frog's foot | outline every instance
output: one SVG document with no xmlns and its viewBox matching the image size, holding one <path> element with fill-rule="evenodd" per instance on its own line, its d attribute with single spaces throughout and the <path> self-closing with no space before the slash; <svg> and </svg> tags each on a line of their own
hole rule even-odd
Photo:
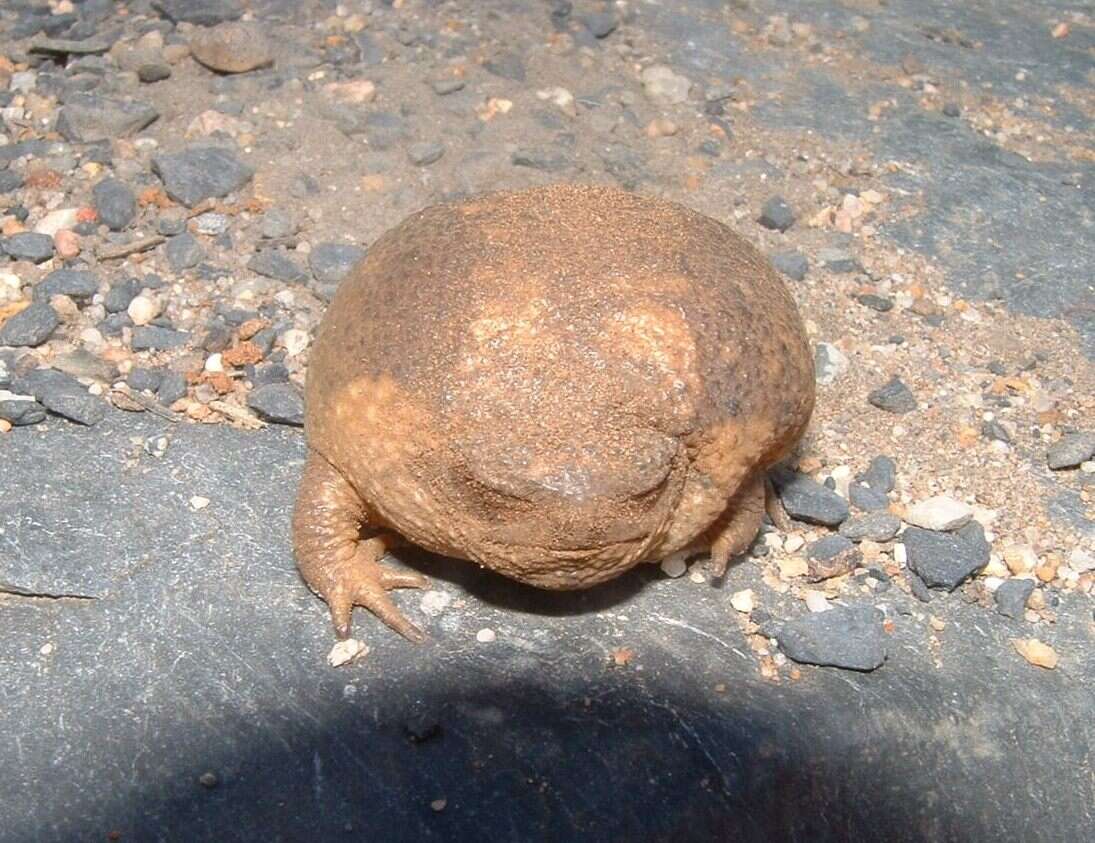
<svg viewBox="0 0 1095 843">
<path fill-rule="evenodd" d="M 309 453 L 293 516 L 293 544 L 300 572 L 308 586 L 328 603 L 337 636 L 342 640 L 350 636 L 352 608 L 357 605 L 367 608 L 392 629 L 412 641 L 423 641 L 423 633 L 402 614 L 386 592 L 398 588 L 428 588 L 428 580 L 419 573 L 396 570 L 379 562 L 390 548 L 401 543 L 401 539 L 392 533 L 381 533 L 366 539 L 360 539 L 361 527 L 370 525 L 367 509 L 355 490 L 335 468 L 316 452 Z"/>
<path fill-rule="evenodd" d="M 710 537 L 710 570 L 716 579 L 725 574 L 730 559 L 746 551 L 755 539 L 762 525 L 766 499 L 765 475 L 761 473 L 746 483 L 729 502 L 723 514 L 708 533 Z"/>
<path fill-rule="evenodd" d="M 420 642 L 425 637 L 419 628 L 409 621 L 395 605 L 387 592 L 399 588 L 428 588 L 429 580 L 418 572 L 400 571 L 383 564 L 379 561 L 394 542 L 391 535 L 383 534 L 358 542 L 353 556 L 343 562 L 329 566 L 323 576 L 324 583 L 320 595 L 327 601 L 338 638 L 343 639 L 350 636 L 352 610 L 354 606 L 362 606 L 370 611 L 389 627 L 411 641 Z"/>
</svg>

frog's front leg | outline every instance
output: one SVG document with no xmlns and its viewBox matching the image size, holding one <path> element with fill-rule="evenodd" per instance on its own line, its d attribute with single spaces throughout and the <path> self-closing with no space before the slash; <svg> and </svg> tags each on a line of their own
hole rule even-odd
<svg viewBox="0 0 1095 843">
<path fill-rule="evenodd" d="M 392 533 L 379 533 L 367 538 L 361 538 L 361 529 L 369 527 L 367 508 L 356 491 L 324 457 L 310 449 L 297 497 L 292 524 L 293 543 L 300 573 L 308 586 L 328 603 L 338 639 L 350 636 L 352 608 L 356 605 L 365 607 L 391 628 L 413 642 L 423 640 L 424 634 L 400 612 L 387 593 L 392 588 L 428 588 L 428 579 L 419 573 L 399 571 L 379 563 L 387 551 L 402 541 Z"/>
<path fill-rule="evenodd" d="M 746 551 L 757 536 L 762 525 L 766 507 L 766 475 L 762 470 L 745 483 L 728 503 L 722 515 L 708 531 L 710 543 L 710 568 L 715 578 L 724 575 L 730 559 Z"/>
</svg>

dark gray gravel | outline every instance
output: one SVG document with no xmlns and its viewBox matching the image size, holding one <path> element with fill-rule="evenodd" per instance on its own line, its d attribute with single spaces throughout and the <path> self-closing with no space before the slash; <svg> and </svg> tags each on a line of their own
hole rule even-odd
<svg viewBox="0 0 1095 843">
<path fill-rule="evenodd" d="M 858 260 L 847 250 L 835 248 L 824 248 L 819 251 L 818 256 L 821 263 L 827 270 L 837 273 L 849 273 L 859 271 L 861 267 Z"/>
<path fill-rule="evenodd" d="M 142 285 L 137 278 L 129 278 L 112 285 L 104 297 L 103 303 L 105 310 L 109 313 L 116 313 L 125 312 L 129 304 L 140 292 Z"/>
<path fill-rule="evenodd" d="M 211 146 L 194 146 L 173 154 L 159 154 L 152 158 L 152 170 L 162 179 L 167 196 L 191 208 L 206 199 L 223 197 L 245 186 L 254 175 L 254 169 L 239 159 L 233 151 L 227 148 Z"/>
<path fill-rule="evenodd" d="M 36 263 L 41 263 L 53 257 L 54 251 L 53 239 L 48 235 L 31 232 L 22 232 L 11 236 L 1 241 L 0 245 L 9 256 L 16 260 L 24 260 Z"/>
<path fill-rule="evenodd" d="M 0 172 L 0 195 L 9 193 L 20 188 L 24 182 L 23 176 L 15 171 L 8 169 L 2 169 Z"/>
<path fill-rule="evenodd" d="M 997 611 L 1004 616 L 1018 620 L 1023 619 L 1027 601 L 1035 589 L 1035 584 L 1033 580 L 1025 579 L 1009 579 L 1001 583 L 994 594 L 994 598 Z"/>
<path fill-rule="evenodd" d="M 907 552 L 907 565 L 931 588 L 940 588 L 951 591 L 988 564 L 991 549 L 985 538 L 982 526 L 975 520 L 959 530 L 952 532 L 931 531 L 916 527 L 908 527 L 902 536 Z"/>
<path fill-rule="evenodd" d="M 56 127 L 58 132 L 68 141 L 76 143 L 88 143 L 130 136 L 151 124 L 159 115 L 158 111 L 147 103 L 131 100 L 126 100 L 94 94 L 76 93 L 64 97 L 64 104 L 59 111 Z"/>
<path fill-rule="evenodd" d="M 109 178 L 97 183 L 92 191 L 93 203 L 101 221 L 114 231 L 120 231 L 132 223 L 136 217 L 138 210 L 136 196 L 126 184 L 117 179 Z"/>
<path fill-rule="evenodd" d="M 793 250 L 788 250 L 774 253 L 770 257 L 771 261 L 776 269 L 784 275 L 795 281 L 803 281 L 809 269 L 809 260 L 803 253 Z"/>
<path fill-rule="evenodd" d="M 0 399 L 0 419 L 8 421 L 14 426 L 24 426 L 38 423 L 46 419 L 46 409 L 40 404 L 31 398 L 25 396 L 20 398 L 14 398 Z"/>
<path fill-rule="evenodd" d="M 255 253 L 248 263 L 248 269 L 262 276 L 292 283 L 300 283 L 306 280 L 307 276 L 302 268 L 282 250 L 276 249 L 265 249 Z"/>
<path fill-rule="evenodd" d="M 99 286 L 99 278 L 93 271 L 83 270 L 58 269 L 52 272 L 40 281 L 33 289 L 33 295 L 36 300 L 48 301 L 52 295 L 65 295 L 79 302 L 87 302 L 97 293 Z"/>
<path fill-rule="evenodd" d="M 288 383 L 275 382 L 254 389 L 248 394 L 247 403 L 262 419 L 273 423 L 297 426 L 303 426 L 304 420 L 303 398 L 297 389 Z"/>
<path fill-rule="evenodd" d="M 169 238 L 164 247 L 166 256 L 172 269 L 178 272 L 198 265 L 203 259 L 205 255 L 204 249 L 198 240 L 187 232 Z"/>
<path fill-rule="evenodd" d="M 187 395 L 187 384 L 185 376 L 181 372 L 167 371 L 163 376 L 157 389 L 157 397 L 161 403 L 168 406 Z"/>
<path fill-rule="evenodd" d="M 1069 434 L 1064 436 L 1047 451 L 1047 463 L 1050 469 L 1059 470 L 1074 468 L 1095 456 L 1095 433 L 1084 432 Z"/>
<path fill-rule="evenodd" d="M 20 346 L 35 347 L 40 345 L 48 339 L 61 322 L 59 316 L 47 302 L 38 301 L 4 322 L 0 329 L 0 346 Z"/>
<path fill-rule="evenodd" d="M 154 325 L 134 327 L 131 346 L 134 351 L 140 351 L 158 349 L 170 349 L 185 346 L 191 335 L 187 332 Z"/>
<path fill-rule="evenodd" d="M 854 541 L 870 540 L 877 542 L 886 542 L 896 536 L 901 526 L 901 520 L 896 516 L 886 511 L 879 511 L 854 516 L 843 522 L 839 529 L 840 534 Z"/>
<path fill-rule="evenodd" d="M 897 414 L 905 414 L 916 410 L 918 405 L 915 397 L 909 389 L 898 377 L 894 376 L 885 384 L 868 393 L 868 402 L 872 405 L 885 411 Z"/>
<path fill-rule="evenodd" d="M 50 412 L 86 426 L 96 425 L 106 416 L 107 405 L 103 399 L 90 394 L 84 386 L 72 376 L 53 369 L 36 369 L 17 379 L 15 385 L 16 390 L 23 394 L 31 395 Z"/>
<path fill-rule="evenodd" d="M 784 232 L 790 228 L 795 222 L 795 215 L 791 207 L 782 197 L 777 196 L 769 199 L 762 208 L 758 221 L 761 225 L 769 229 Z"/>
<path fill-rule="evenodd" d="M 887 655 L 881 613 L 872 606 L 838 607 L 822 612 L 805 615 L 783 624 L 776 637 L 781 649 L 789 658 L 801 663 L 865 671 L 874 670 L 883 664 Z"/>
<path fill-rule="evenodd" d="M 849 516 L 848 503 L 839 495 L 804 474 L 788 471 L 777 471 L 772 474 L 772 479 L 780 499 L 788 514 L 796 520 L 833 527 L 837 526 Z"/>
<path fill-rule="evenodd" d="M 849 500 L 853 506 L 860 510 L 870 512 L 888 509 L 889 502 L 888 497 L 883 493 L 875 490 L 871 487 L 861 483 L 854 482 L 849 485 Z"/>
<path fill-rule="evenodd" d="M 436 142 L 418 142 L 410 144 L 407 148 L 407 155 L 409 160 L 417 166 L 426 166 L 439 160 L 443 155 L 445 151 L 445 147 L 441 144 Z"/>
<path fill-rule="evenodd" d="M 883 455 L 879 455 L 873 458 L 866 471 L 856 476 L 857 480 L 870 486 L 872 490 L 888 494 L 893 490 L 895 484 L 897 471 L 895 461 L 890 457 Z"/>
<path fill-rule="evenodd" d="M 309 255 L 309 266 L 315 279 L 322 284 L 338 284 L 343 278 L 365 254 L 365 250 L 357 246 L 343 243 L 324 242 L 315 245 Z"/>
<path fill-rule="evenodd" d="M 126 384 L 132 389 L 138 391 L 146 391 L 154 393 L 160 386 L 164 377 L 163 370 L 144 367 L 134 367 L 129 373 L 126 378 Z"/>
<path fill-rule="evenodd" d="M 213 26 L 219 23 L 240 19 L 244 9 L 238 0 L 153 0 L 152 7 L 164 17 L 175 23 L 188 23 L 200 26 Z"/>
</svg>

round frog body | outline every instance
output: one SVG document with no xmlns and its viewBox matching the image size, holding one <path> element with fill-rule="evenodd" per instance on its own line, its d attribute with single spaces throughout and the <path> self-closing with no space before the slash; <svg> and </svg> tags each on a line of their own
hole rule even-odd
<svg viewBox="0 0 1095 843">
<path fill-rule="evenodd" d="M 783 282 L 760 252 L 725 225 L 682 206 L 605 187 L 556 185 L 517 192 L 502 192 L 424 209 L 382 236 L 340 286 L 318 331 L 307 376 L 305 433 L 310 447 L 293 520 L 294 548 L 304 580 L 329 604 L 338 636 L 349 636 L 352 606 L 361 604 L 409 639 L 422 637 L 387 595 L 392 588 L 426 586 L 425 577 L 381 564 L 386 550 L 403 539 L 442 555 L 474 562 L 514 579 L 546 589 L 581 589 L 612 578 L 634 566 L 682 551 L 709 551 L 717 574 L 755 539 L 766 507 L 766 470 L 795 447 L 815 404 L 813 363 L 800 316 Z"/>
</svg>

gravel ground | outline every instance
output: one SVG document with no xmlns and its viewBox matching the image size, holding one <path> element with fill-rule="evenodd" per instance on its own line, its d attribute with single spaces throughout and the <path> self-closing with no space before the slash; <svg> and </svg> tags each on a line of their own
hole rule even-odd
<svg viewBox="0 0 1095 843">
<path fill-rule="evenodd" d="M 1081 3 L 778 2 L 381 2 L 16 0 L 0 6 L 0 627 L 13 645 L 0 654 L 5 731 L 2 840 L 157 839 L 175 827 L 198 839 L 248 839 L 277 822 L 290 840 L 318 829 L 372 831 L 405 821 L 407 838 L 561 839 L 635 834 L 638 811 L 653 839 L 705 839 L 734 829 L 745 838 L 876 839 L 1065 839 L 1094 824 L 1090 751 L 1095 709 L 1095 291 L 1094 20 Z M 729 223 L 768 253 L 789 282 L 817 351 L 818 407 L 802 446 L 774 479 L 795 529 L 765 532 L 716 589 L 698 559 L 651 566 L 589 596 L 550 597 L 413 552 L 404 559 L 436 578 L 426 595 L 396 597 L 434 642 L 417 651 L 359 613 L 356 629 L 369 646 L 333 670 L 324 608 L 296 578 L 285 532 L 301 461 L 302 389 L 314 330 L 341 278 L 379 235 L 418 208 L 482 191 L 559 181 L 604 182 L 680 202 Z M 814 745 L 780 736 L 804 723 L 816 729 Z M 819 783 L 836 775 L 860 787 L 861 798 Z M 616 785 L 575 789 L 575 769 Z M 603 748 L 581 759 L 587 733 Z"/>
</svg>

